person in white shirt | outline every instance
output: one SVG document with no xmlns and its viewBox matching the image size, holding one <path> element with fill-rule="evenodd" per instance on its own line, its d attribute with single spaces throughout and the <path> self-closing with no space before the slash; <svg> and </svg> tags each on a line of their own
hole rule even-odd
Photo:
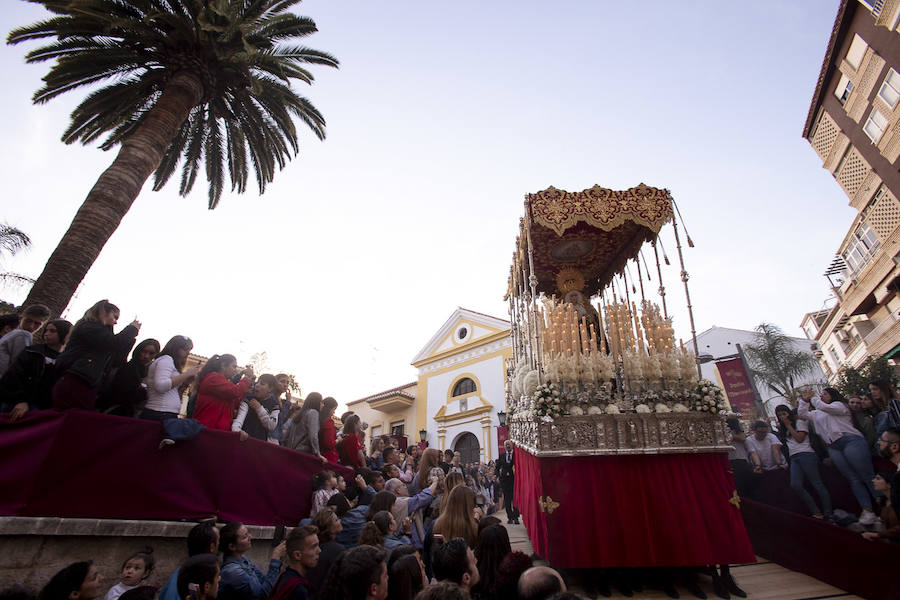
<svg viewBox="0 0 900 600">
<path fill-rule="evenodd" d="M 786 405 L 778 405 L 774 411 L 779 422 L 779 436 L 787 446 L 790 459 L 790 486 L 801 498 L 814 518 L 832 518 L 832 505 L 830 496 L 827 489 L 822 480 L 818 465 L 819 461 L 817 455 L 810 444 L 809 435 L 809 426 L 806 421 L 798 420 L 795 412 Z M 821 511 L 803 485 L 807 479 L 821 499 L 822 509 Z"/>
<path fill-rule="evenodd" d="M 873 481 L 874 477 L 870 451 L 863 435 L 853 426 L 850 409 L 846 400 L 835 388 L 825 388 L 819 397 L 814 397 L 812 390 L 807 389 L 802 392 L 798 407 L 798 418 L 810 422 L 828 446 L 829 455 L 835 466 L 849 482 L 852 491 L 862 510 L 859 521 L 863 525 L 871 525 L 875 523 L 876 517 L 872 509 L 873 499 L 882 495 L 874 489 Z"/>
<path fill-rule="evenodd" d="M 787 468 L 787 463 L 782 450 L 782 445 L 780 440 L 775 435 L 770 432 L 769 425 L 763 421 L 756 421 L 753 426 L 754 435 L 747 438 L 746 443 L 747 449 L 751 452 L 755 452 L 759 458 L 760 466 L 754 469 L 756 472 L 773 470 L 779 468 Z"/>
<path fill-rule="evenodd" d="M 147 401 L 144 409 L 141 413 L 140 418 L 159 422 L 178 417 L 181 409 L 181 387 L 194 379 L 199 371 L 199 366 L 184 370 L 187 358 L 193 346 L 192 341 L 185 336 L 177 335 L 170 339 L 148 369 L 147 382 Z"/>
</svg>

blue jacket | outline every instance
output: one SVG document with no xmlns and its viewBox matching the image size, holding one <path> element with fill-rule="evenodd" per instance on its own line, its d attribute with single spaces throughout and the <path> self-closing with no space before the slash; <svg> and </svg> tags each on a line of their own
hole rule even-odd
<svg viewBox="0 0 900 600">
<path fill-rule="evenodd" d="M 282 561 L 275 559 L 270 560 L 268 571 L 265 575 L 246 557 L 229 556 L 224 559 L 221 571 L 219 589 L 217 599 L 222 600 L 264 600 L 269 595 L 278 576 L 282 565 Z"/>
<path fill-rule="evenodd" d="M 361 505 L 349 510 L 341 519 L 342 531 L 335 537 L 336 541 L 348 549 L 357 546 L 362 529 L 366 522 L 366 516 L 369 509 L 368 505 Z"/>
</svg>

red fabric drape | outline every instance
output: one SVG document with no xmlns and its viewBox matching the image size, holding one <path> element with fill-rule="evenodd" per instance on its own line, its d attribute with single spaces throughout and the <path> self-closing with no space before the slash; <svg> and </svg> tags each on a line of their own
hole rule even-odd
<svg viewBox="0 0 900 600">
<path fill-rule="evenodd" d="M 860 534 L 825 522 L 750 500 L 742 500 L 742 512 L 755 549 L 760 556 L 794 570 L 802 572 L 859 596 L 875 600 L 900 599 L 900 579 L 892 575 L 900 562 L 900 545 L 882 541 L 866 541 Z"/>
<path fill-rule="evenodd" d="M 42 411 L 30 413 L 23 419 L 11 424 L 6 415 L 0 416 L 0 515 L 176 520 L 205 518 L 215 514 L 219 519 L 257 525 L 295 525 L 311 511 L 312 476 L 324 467 L 320 461 L 308 455 L 253 439 L 241 443 L 237 433 L 204 430 L 197 437 L 158 451 L 162 431 L 159 423 L 82 411 Z M 331 464 L 326 467 L 348 477 L 353 472 L 339 465 Z"/>
<path fill-rule="evenodd" d="M 725 454 L 624 455 L 608 457 L 574 457 L 538 458 L 522 450 L 516 450 L 515 504 L 521 512 L 535 551 L 555 566 L 567 568 L 646 566 L 678 566 L 753 562 L 755 558 L 738 508 L 730 502 L 735 488 Z M 551 513 L 541 508 L 541 500 L 560 504 Z"/>
</svg>

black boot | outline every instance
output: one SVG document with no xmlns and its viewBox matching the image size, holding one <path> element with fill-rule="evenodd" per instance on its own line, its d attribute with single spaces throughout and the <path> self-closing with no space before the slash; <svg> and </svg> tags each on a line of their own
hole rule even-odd
<svg viewBox="0 0 900 600">
<path fill-rule="evenodd" d="M 694 597 L 703 600 L 707 600 L 707 594 L 702 590 L 696 580 L 686 580 L 683 585 Z"/>
<path fill-rule="evenodd" d="M 747 596 L 746 592 L 739 587 L 736 583 L 734 579 L 728 571 L 723 567 L 722 579 L 725 585 L 727 590 L 733 595 L 742 598 L 746 598 Z"/>
<path fill-rule="evenodd" d="M 720 598 L 726 600 L 730 600 L 730 594 L 726 583 L 723 577 L 717 573 L 713 575 L 713 589 L 715 594 Z"/>
</svg>

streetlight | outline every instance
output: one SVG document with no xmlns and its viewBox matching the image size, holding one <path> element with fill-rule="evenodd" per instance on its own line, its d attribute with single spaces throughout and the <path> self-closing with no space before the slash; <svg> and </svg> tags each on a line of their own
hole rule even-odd
<svg viewBox="0 0 900 600">
<path fill-rule="evenodd" d="M 502 411 L 498 411 L 497 415 L 499 423 L 499 426 L 503 427 L 506 426 L 506 412 Z"/>
<path fill-rule="evenodd" d="M 426 441 L 427 431 L 426 429 L 423 429 L 419 431 L 420 442 L 424 443 Z"/>
</svg>

